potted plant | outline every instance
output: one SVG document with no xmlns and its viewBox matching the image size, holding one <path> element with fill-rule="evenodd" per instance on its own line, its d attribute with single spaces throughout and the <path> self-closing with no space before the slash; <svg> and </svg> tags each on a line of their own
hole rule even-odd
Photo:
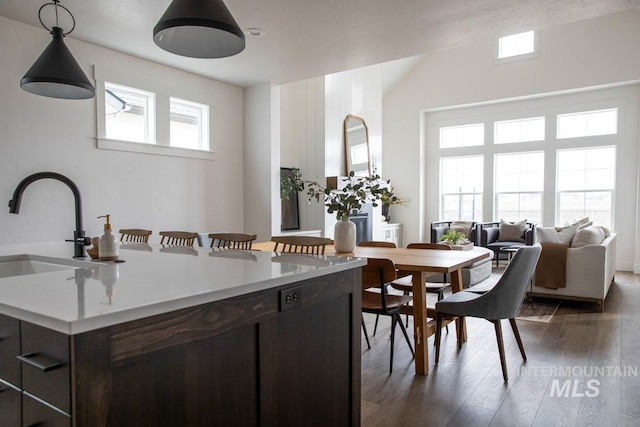
<svg viewBox="0 0 640 427">
<path fill-rule="evenodd" d="M 394 194 L 394 190 L 393 186 L 389 186 L 389 188 L 383 188 L 380 197 L 381 206 L 382 210 L 382 214 L 385 222 L 389 222 L 390 220 L 389 210 L 391 205 L 396 205 L 407 206 L 409 199 L 399 197 Z"/>
<path fill-rule="evenodd" d="M 468 242 L 468 240 L 464 234 L 464 233 L 450 229 L 439 238 L 440 242 L 446 242 L 452 245 L 457 245 L 464 244 Z"/>
<path fill-rule="evenodd" d="M 329 214 L 336 214 L 338 221 L 335 226 L 334 237 L 334 245 L 337 252 L 352 252 L 355 246 L 355 224 L 348 219 L 350 215 L 361 210 L 366 203 L 370 203 L 376 208 L 383 194 L 387 197 L 395 197 L 389 188 L 389 181 L 382 180 L 378 175 L 367 177 L 355 176 L 354 171 L 350 172 L 348 177 L 343 179 L 343 185 L 339 190 L 329 186 L 325 186 L 316 181 L 303 180 L 299 169 L 294 168 L 290 176 L 281 179 L 281 197 L 285 197 L 285 189 L 287 196 L 292 189 L 299 191 L 307 190 L 308 201 L 324 202 Z"/>
</svg>

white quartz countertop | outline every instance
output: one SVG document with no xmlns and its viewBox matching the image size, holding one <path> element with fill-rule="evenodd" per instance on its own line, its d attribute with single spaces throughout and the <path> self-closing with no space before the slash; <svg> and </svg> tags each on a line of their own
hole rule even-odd
<svg viewBox="0 0 640 427">
<path fill-rule="evenodd" d="M 0 313 L 71 335 L 142 318 L 267 289 L 362 266 L 367 262 L 359 258 L 284 254 L 255 251 L 218 250 L 207 248 L 163 247 L 159 245 L 121 244 L 120 259 L 123 263 L 92 261 L 88 258 L 76 266 L 57 271 L 0 278 Z M 73 249 L 71 243 L 55 242 L 0 247 L 0 262 L 4 256 L 24 254 L 61 258 L 72 262 Z"/>
</svg>

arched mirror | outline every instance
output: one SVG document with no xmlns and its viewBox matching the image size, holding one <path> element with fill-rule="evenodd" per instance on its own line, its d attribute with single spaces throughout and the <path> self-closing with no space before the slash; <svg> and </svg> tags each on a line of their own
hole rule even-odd
<svg viewBox="0 0 640 427">
<path fill-rule="evenodd" d="M 354 171 L 356 176 L 371 176 L 370 161 L 369 140 L 368 129 L 364 119 L 354 115 L 348 115 L 344 121 L 344 132 L 346 167 L 346 172 Z"/>
</svg>

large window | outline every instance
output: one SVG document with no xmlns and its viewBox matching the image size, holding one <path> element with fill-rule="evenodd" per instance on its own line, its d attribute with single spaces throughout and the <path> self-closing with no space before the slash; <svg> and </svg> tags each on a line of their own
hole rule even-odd
<svg viewBox="0 0 640 427">
<path fill-rule="evenodd" d="M 498 154 L 495 158 L 495 173 L 496 219 L 503 219 L 513 221 L 525 219 L 538 224 L 542 224 L 542 198 L 544 186 L 544 154 L 540 152 L 530 152 L 528 153 L 520 153 Z"/>
<path fill-rule="evenodd" d="M 472 156 L 470 157 L 456 157 L 442 158 L 440 167 L 441 173 L 441 216 L 443 220 L 465 220 L 482 221 L 483 170 L 483 156 Z"/>
<path fill-rule="evenodd" d="M 612 217 L 615 183 L 616 151 L 615 147 L 597 147 L 584 149 L 558 150 L 557 157 L 557 189 L 558 205 L 556 223 L 561 224 L 569 223 L 575 219 L 587 216 L 597 225 L 612 226 Z"/>
</svg>

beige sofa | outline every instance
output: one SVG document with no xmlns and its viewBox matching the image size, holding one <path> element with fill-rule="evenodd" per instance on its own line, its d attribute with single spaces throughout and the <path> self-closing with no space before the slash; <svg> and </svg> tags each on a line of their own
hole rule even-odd
<svg viewBox="0 0 640 427">
<path fill-rule="evenodd" d="M 569 248 L 567 253 L 566 274 L 566 287 L 555 289 L 534 286 L 532 281 L 531 289 L 528 295 L 571 300 L 597 302 L 599 311 L 604 311 L 604 302 L 615 274 L 616 254 L 616 234 L 612 233 L 599 244 L 592 244 L 574 248 Z"/>
</svg>

